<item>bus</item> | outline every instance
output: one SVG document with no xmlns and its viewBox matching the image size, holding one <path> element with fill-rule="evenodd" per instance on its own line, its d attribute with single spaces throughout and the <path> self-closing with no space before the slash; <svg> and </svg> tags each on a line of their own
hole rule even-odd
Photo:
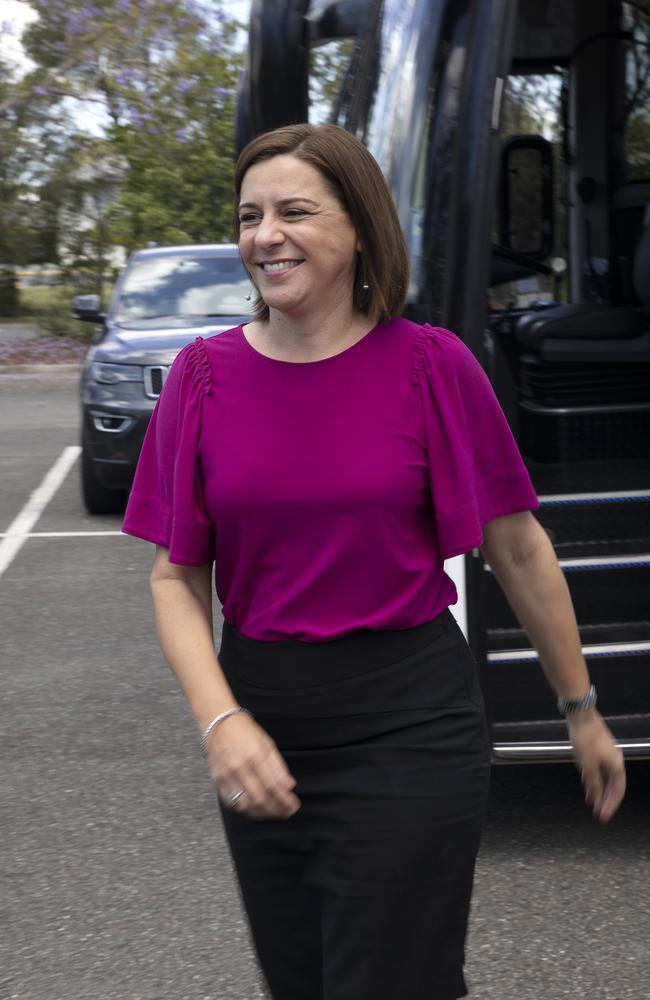
<svg viewBox="0 0 650 1000">
<path fill-rule="evenodd" d="M 389 183 L 409 247 L 412 275 L 405 317 L 449 328 L 462 338 L 486 370 L 523 455 L 541 503 L 535 515 L 550 536 L 573 598 L 584 655 L 605 717 L 626 757 L 650 757 L 650 3 L 594 0 L 253 0 L 246 65 L 240 82 L 237 127 L 239 148 L 259 132 L 302 120 L 332 121 L 357 135 L 376 157 Z M 566 728 L 530 643 L 478 549 L 445 564 L 460 594 L 453 609 L 477 660 L 487 710 L 494 761 L 570 760 Z"/>
</svg>

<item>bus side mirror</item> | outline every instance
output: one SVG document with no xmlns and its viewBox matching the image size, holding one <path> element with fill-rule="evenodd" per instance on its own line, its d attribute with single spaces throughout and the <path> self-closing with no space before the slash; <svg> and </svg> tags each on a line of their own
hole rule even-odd
<svg viewBox="0 0 650 1000">
<path fill-rule="evenodd" d="M 510 250 L 536 260 L 543 260 L 552 254 L 554 243 L 553 194 L 553 147 L 549 141 L 539 136 L 516 136 L 506 141 L 502 146 L 499 200 L 499 243 Z"/>
</svg>

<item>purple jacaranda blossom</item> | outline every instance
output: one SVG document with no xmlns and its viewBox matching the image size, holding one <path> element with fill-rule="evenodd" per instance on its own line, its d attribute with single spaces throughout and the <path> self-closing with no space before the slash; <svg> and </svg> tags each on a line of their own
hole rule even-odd
<svg viewBox="0 0 650 1000">
<path fill-rule="evenodd" d="M 180 143 L 187 143 L 190 139 L 189 133 L 184 129 L 180 129 L 176 130 L 175 135 L 176 140 Z"/>
<path fill-rule="evenodd" d="M 130 124 L 137 128 L 141 128 L 144 123 L 143 117 L 140 112 L 136 109 L 130 109 L 129 114 L 129 120 Z"/>
<path fill-rule="evenodd" d="M 230 97 L 232 93 L 231 89 L 223 87 L 217 87 L 214 91 L 214 97 L 216 101 L 223 101 Z"/>
<path fill-rule="evenodd" d="M 227 15 L 223 8 L 219 8 L 213 13 L 219 23 L 223 23 L 227 20 Z"/>
<path fill-rule="evenodd" d="M 178 93 L 182 95 L 188 93 L 189 89 L 190 91 L 194 85 L 194 81 L 188 78 L 182 78 L 177 81 L 177 89 Z"/>
<path fill-rule="evenodd" d="M 0 23 L 0 34 L 5 35 L 12 35 L 16 34 L 16 29 L 14 23 L 10 21 L 6 20 Z"/>
<path fill-rule="evenodd" d="M 78 35 L 82 34 L 87 30 L 88 26 L 84 21 L 80 19 L 76 12 L 68 11 L 64 13 L 65 28 L 66 32 L 71 35 Z"/>
<path fill-rule="evenodd" d="M 118 0 L 117 8 L 119 12 L 123 14 L 127 14 L 130 10 L 131 4 L 130 0 Z"/>
<path fill-rule="evenodd" d="M 0 365 L 8 365 L 29 363 L 34 364 L 45 364 L 80 363 L 86 355 L 88 348 L 88 343 L 71 337 L 63 336 L 45 336 L 41 335 L 25 342 L 9 342 L 0 340 Z"/>
<path fill-rule="evenodd" d="M 39 96 L 45 96 L 49 93 L 46 88 L 40 85 L 38 85 L 33 88 L 33 94 Z"/>
<path fill-rule="evenodd" d="M 188 14 L 189 14 L 195 19 L 203 21 L 205 14 L 202 5 L 196 0 L 185 0 L 185 8 Z"/>
<path fill-rule="evenodd" d="M 134 75 L 133 71 L 127 68 L 116 73 L 114 78 L 116 83 L 121 86 L 127 86 L 134 82 Z"/>
<path fill-rule="evenodd" d="M 209 47 L 210 51 L 214 53 L 218 53 L 222 51 L 223 47 L 223 41 L 220 37 L 216 37 L 210 40 Z"/>
<path fill-rule="evenodd" d="M 143 78 L 142 72 L 134 68 L 126 67 L 114 75 L 115 82 L 122 86 L 126 86 L 135 83 L 141 82 Z"/>
</svg>

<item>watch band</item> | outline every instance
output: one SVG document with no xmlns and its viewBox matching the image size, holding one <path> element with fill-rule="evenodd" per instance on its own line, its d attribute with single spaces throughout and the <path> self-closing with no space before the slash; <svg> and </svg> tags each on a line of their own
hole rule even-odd
<svg viewBox="0 0 650 1000">
<path fill-rule="evenodd" d="M 559 698 L 557 702 L 558 709 L 561 714 L 566 717 L 578 712 L 595 706 L 597 702 L 597 694 L 595 686 L 591 684 L 589 690 L 586 695 L 578 699 L 569 699 Z"/>
</svg>

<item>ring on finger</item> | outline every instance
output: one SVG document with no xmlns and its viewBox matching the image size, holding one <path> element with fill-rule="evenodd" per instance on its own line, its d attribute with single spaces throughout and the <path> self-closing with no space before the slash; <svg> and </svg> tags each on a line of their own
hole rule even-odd
<svg viewBox="0 0 650 1000">
<path fill-rule="evenodd" d="M 240 798 L 246 794 L 246 789 L 239 789 L 241 790 L 231 792 L 227 795 L 226 802 L 228 807 L 232 808 Z"/>
</svg>

